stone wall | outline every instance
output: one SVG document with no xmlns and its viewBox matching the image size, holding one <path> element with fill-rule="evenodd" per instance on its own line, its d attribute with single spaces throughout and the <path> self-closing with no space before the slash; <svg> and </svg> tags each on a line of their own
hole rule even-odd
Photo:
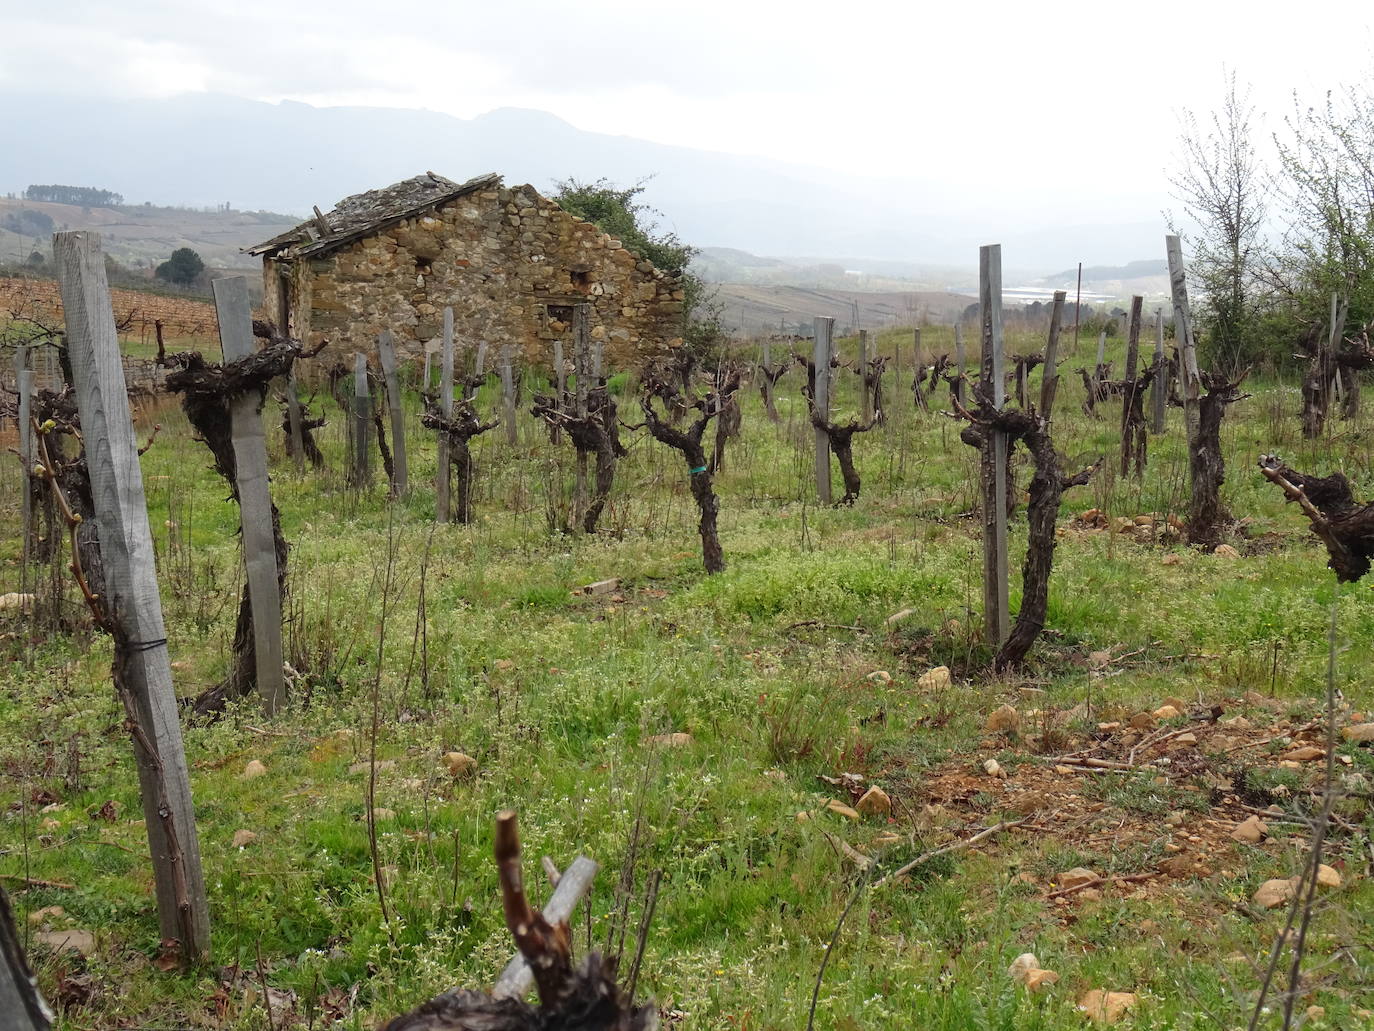
<svg viewBox="0 0 1374 1031">
<path fill-rule="evenodd" d="M 680 342 L 685 302 L 679 281 L 632 254 L 597 227 L 572 216 L 529 186 L 472 193 L 455 199 L 430 212 L 392 225 L 326 254 L 292 260 L 264 259 L 264 312 L 272 319 L 279 308 L 278 273 L 289 276 L 292 333 L 312 344 L 328 338 L 333 357 L 373 349 L 380 330 L 390 329 L 401 351 L 414 354 L 441 336 L 444 306 L 454 308 L 455 340 L 461 353 L 484 341 L 493 360 L 508 345 L 527 363 L 547 365 L 555 339 L 563 339 L 570 357 L 570 305 L 589 301 L 592 337 L 604 341 L 605 358 L 611 368 L 625 368 Z"/>
</svg>

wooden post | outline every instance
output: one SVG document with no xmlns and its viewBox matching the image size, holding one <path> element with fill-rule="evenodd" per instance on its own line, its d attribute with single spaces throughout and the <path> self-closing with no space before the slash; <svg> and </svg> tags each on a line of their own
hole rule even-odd
<svg viewBox="0 0 1374 1031">
<path fill-rule="evenodd" d="M 298 474 L 303 474 L 305 459 L 303 437 L 303 418 L 297 386 L 296 366 L 294 361 L 287 377 L 286 392 L 288 411 L 288 427 L 292 449 L 293 460 Z M 288 338 L 290 321 L 289 287 L 290 277 L 284 270 L 280 270 L 278 277 L 278 310 L 277 329 L 282 338 Z"/>
<path fill-rule="evenodd" d="M 235 483 L 240 509 L 242 547 L 254 635 L 256 687 L 266 712 L 273 715 L 286 700 L 283 673 L 282 616 L 265 435 L 261 413 L 262 398 L 252 391 L 231 397 L 229 405 L 235 465 Z M 246 277 L 236 276 L 216 279 L 211 282 L 223 355 L 226 364 L 256 352 Z"/>
<path fill-rule="evenodd" d="M 100 547 L 105 583 L 104 609 L 118 626 L 122 654 L 122 685 L 131 698 L 138 729 L 135 746 L 145 824 L 153 867 L 161 937 L 180 941 L 184 954 L 196 961 L 209 961 L 210 926 L 191 791 L 181 734 L 179 709 L 172 679 L 145 496 L 103 256 L 97 233 L 69 232 L 54 235 L 53 244 L 90 478 L 94 513 L 101 529 Z"/>
<path fill-rule="evenodd" d="M 1156 372 L 1152 387 L 1152 431 L 1157 435 L 1164 434 L 1166 426 L 1166 407 L 1171 376 L 1165 363 L 1165 352 L 1162 307 L 1155 312 L 1155 364 Z"/>
<path fill-rule="evenodd" d="M 813 361 L 815 369 L 814 400 L 816 414 L 823 420 L 828 422 L 830 402 L 830 365 L 834 324 L 835 320 L 829 317 L 817 317 L 814 322 L 814 340 Z M 829 505 L 832 501 L 829 438 L 827 431 L 821 428 L 815 428 L 815 477 L 819 504 Z"/>
<path fill-rule="evenodd" d="M 518 443 L 513 368 L 513 356 L 511 346 L 505 346 L 502 351 L 500 372 L 503 400 L 503 421 L 505 425 L 507 443 L 513 447 Z"/>
<path fill-rule="evenodd" d="M 364 353 L 356 351 L 354 390 L 352 401 L 352 423 L 356 449 L 354 455 L 353 486 L 361 490 L 370 487 L 370 444 L 371 396 L 367 373 L 367 359 Z"/>
<path fill-rule="evenodd" d="M 0 1014 L 4 1014 L 6 1031 L 50 1031 L 55 1016 L 38 989 L 37 982 L 25 959 L 19 931 L 14 924 L 11 908 L 6 894 L 0 886 Z"/>
<path fill-rule="evenodd" d="M 989 446 L 982 451 L 985 573 L 984 578 L 984 606 L 987 640 L 990 647 L 997 649 L 1004 643 L 1010 631 L 1008 586 L 1007 499 L 1007 441 L 1005 431 L 992 429 Z M 980 309 L 982 333 L 982 378 L 985 388 L 990 387 L 993 407 L 1000 412 L 1005 402 L 1004 346 L 1001 304 L 1001 245 L 987 245 L 980 248 Z"/>
<path fill-rule="evenodd" d="M 1104 329 L 1099 334 L 1096 362 L 1096 367 L 1094 373 L 1094 378 L 1100 378 L 1102 374 L 1101 370 L 1105 362 L 1105 347 L 1106 333 Z"/>
<path fill-rule="evenodd" d="M 451 307 L 445 307 L 443 315 L 443 326 L 439 405 L 441 414 L 445 421 L 451 419 L 453 404 L 454 336 L 453 325 L 453 311 Z M 436 520 L 441 523 L 448 523 L 450 519 L 450 498 L 451 476 L 450 445 L 447 432 L 439 433 L 436 478 Z"/>
<path fill-rule="evenodd" d="M 16 349 L 15 363 L 16 375 L 19 458 L 22 471 L 20 479 L 22 540 L 21 547 L 21 575 L 23 579 L 22 590 L 27 594 L 27 579 L 33 533 L 32 497 L 30 488 L 32 471 L 36 461 L 33 442 L 32 421 L 33 374 L 29 367 L 29 350 L 27 346 L 21 346 Z"/>
<path fill-rule="evenodd" d="M 392 430 L 393 470 L 394 481 L 392 485 L 394 497 L 404 495 L 408 490 L 408 472 L 405 437 L 405 421 L 395 353 L 392 336 L 389 330 L 383 330 L 379 336 L 378 343 L 379 362 L 383 374 Z"/>
<path fill-rule="evenodd" d="M 566 388 L 566 371 L 562 340 L 554 340 L 553 349 L 553 360 L 554 370 L 553 384 L 555 391 L 555 407 L 561 409 L 564 403 Z M 561 428 L 555 420 L 551 427 L 551 442 L 556 445 L 561 442 Z"/>
<path fill-rule="evenodd" d="M 580 420 L 585 420 L 588 414 L 589 376 L 591 361 L 590 351 L 589 304 L 580 303 L 574 306 L 572 327 L 573 331 L 575 389 L 575 415 Z M 578 450 L 576 455 L 572 526 L 581 528 L 587 503 L 588 459 L 586 452 Z"/>
<path fill-rule="evenodd" d="M 1066 298 L 1066 291 L 1054 291 L 1053 303 L 1042 377 L 1039 415 L 1047 422 L 1051 421 L 1053 407 L 1058 385 L 1057 360 L 1058 342 L 1061 329 L 1062 316 Z"/>
<path fill-rule="evenodd" d="M 964 389 L 965 355 L 961 323 L 955 322 L 954 329 L 955 369 L 957 377 L 955 387 L 956 398 L 960 403 L 964 403 Z"/>
<path fill-rule="evenodd" d="M 1134 444 L 1131 419 L 1135 407 L 1136 385 L 1140 334 L 1142 317 L 1143 296 L 1135 295 L 1131 300 L 1127 333 L 1127 352 L 1124 377 L 1125 390 L 1123 397 L 1121 424 L 1121 475 L 1124 479 L 1129 473 L 1131 456 Z"/>
<path fill-rule="evenodd" d="M 1180 355 L 1179 376 L 1182 389 L 1185 413 L 1186 437 L 1190 450 L 1195 447 L 1199 428 L 1199 410 L 1200 376 L 1197 363 L 1195 342 L 1192 326 L 1180 238 L 1174 234 L 1165 237 L 1174 314 L 1175 333 Z"/>
<path fill-rule="evenodd" d="M 430 387 L 431 379 L 432 353 L 427 346 L 425 351 L 422 375 L 421 394 L 427 393 Z"/>
<path fill-rule="evenodd" d="M 866 379 L 869 357 L 869 343 L 868 330 L 860 330 L 858 346 L 858 372 L 859 386 L 861 395 L 860 410 L 862 421 L 866 423 L 872 420 L 872 398 L 867 388 Z"/>
</svg>

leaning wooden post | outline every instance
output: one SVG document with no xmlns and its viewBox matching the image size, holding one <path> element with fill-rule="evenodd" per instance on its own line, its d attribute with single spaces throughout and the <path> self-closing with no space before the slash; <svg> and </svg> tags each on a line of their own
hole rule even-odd
<svg viewBox="0 0 1374 1031">
<path fill-rule="evenodd" d="M 443 315 L 443 326 L 439 405 L 441 414 L 446 424 L 452 415 L 453 405 L 454 336 L 453 327 L 453 311 L 451 307 L 445 307 Z M 441 431 L 438 440 L 436 483 L 436 520 L 440 523 L 450 522 L 450 497 L 451 477 L 450 444 L 447 431 Z"/>
<path fill-rule="evenodd" d="M 861 399 L 860 408 L 862 420 L 865 424 L 872 420 L 872 398 L 867 388 L 866 375 L 868 370 L 869 350 L 869 343 L 868 330 L 860 330 L 858 345 L 858 374 Z"/>
<path fill-rule="evenodd" d="M 834 319 L 830 317 L 816 317 L 814 324 L 814 342 L 813 359 L 815 370 L 814 397 L 815 412 L 822 421 L 829 422 L 830 389 L 830 366 Z M 814 429 L 815 445 L 815 478 L 819 504 L 829 505 L 832 501 L 829 436 L 824 428 L 818 427 Z"/>
<path fill-rule="evenodd" d="M 1166 426 L 1166 407 L 1171 377 L 1165 359 L 1163 316 L 1162 308 L 1155 311 L 1155 345 L 1154 356 L 1156 373 L 1152 386 L 1152 432 L 1157 435 L 1164 434 Z"/>
<path fill-rule="evenodd" d="M 1176 235 L 1170 235 L 1165 237 L 1174 315 L 1175 334 L 1178 345 L 1180 358 L 1178 374 L 1183 393 L 1187 445 L 1191 452 L 1196 446 L 1199 428 L 1199 413 L 1200 375 L 1197 364 L 1196 347 L 1192 326 L 1180 238 Z"/>
<path fill-rule="evenodd" d="M 286 700 L 283 673 L 282 616 L 264 426 L 261 414 L 261 398 L 252 390 L 232 396 L 229 405 L 235 465 L 235 486 L 238 496 L 247 588 L 253 623 L 256 687 L 266 712 L 273 715 Z M 225 365 L 256 352 L 246 277 L 238 276 L 215 279 L 211 283 Z"/>
<path fill-rule="evenodd" d="M 1106 335 L 1106 331 L 1104 330 L 1099 332 L 1096 362 L 1096 366 L 1094 374 L 1095 379 L 1104 378 L 1102 369 L 1105 363 Z"/>
<path fill-rule="evenodd" d="M 1066 295 L 1066 291 L 1054 291 L 1053 302 L 1042 377 L 1039 415 L 1047 422 L 1051 421 L 1053 407 L 1058 385 L 1057 358 L 1058 344 Z"/>
<path fill-rule="evenodd" d="M 984 538 L 984 606 L 987 641 L 992 649 L 1000 648 L 1010 632 L 1008 585 L 1007 499 L 1007 438 L 1004 431 L 990 428 L 990 445 L 982 451 Z M 1001 304 L 1001 245 L 987 245 L 980 248 L 980 308 L 982 336 L 982 390 L 989 390 L 992 407 L 1000 413 L 1005 403 L 1004 346 Z"/>
<path fill-rule="evenodd" d="M 368 381 L 366 354 L 356 351 L 354 390 L 352 401 L 352 423 L 356 449 L 354 455 L 353 486 L 361 490 L 370 486 L 369 426 L 371 418 L 371 393 Z"/>
<path fill-rule="evenodd" d="M 408 492 L 408 472 L 405 437 L 405 422 L 395 354 L 392 336 L 389 330 L 383 330 L 379 336 L 378 343 L 379 362 L 383 374 L 392 430 L 393 470 L 393 492 L 396 497 Z"/>
<path fill-rule="evenodd" d="M 115 632 L 116 684 L 129 700 L 144 817 L 153 867 L 161 938 L 180 942 L 185 957 L 204 962 L 210 956 L 210 925 L 192 797 L 168 652 L 145 496 L 103 255 L 97 233 L 67 232 L 54 235 L 53 245 L 91 486 L 94 513 L 99 527 L 105 594 L 99 601 Z"/>
<path fill-rule="evenodd" d="M 503 400 L 503 420 L 505 424 L 507 444 L 514 446 L 518 443 L 516 415 L 512 349 L 508 344 L 502 351 L 500 372 Z"/>
</svg>

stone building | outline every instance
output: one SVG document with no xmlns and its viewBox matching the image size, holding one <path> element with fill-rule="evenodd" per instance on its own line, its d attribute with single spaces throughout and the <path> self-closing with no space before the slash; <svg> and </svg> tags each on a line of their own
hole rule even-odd
<svg viewBox="0 0 1374 1031">
<path fill-rule="evenodd" d="M 572 215 L 528 185 L 506 188 L 494 173 L 459 184 L 432 172 L 350 197 L 287 232 L 248 250 L 264 259 L 264 311 L 308 344 L 328 339 L 335 354 L 372 350 L 380 330 L 389 329 L 401 350 L 414 353 L 441 336 L 444 306 L 453 306 L 457 345 L 470 348 L 484 342 L 493 356 L 510 347 L 527 362 L 548 363 L 554 339 L 566 338 L 574 304 L 588 303 L 592 337 L 602 341 L 608 363 L 621 366 L 679 343 L 684 319 L 684 297 L 679 279 L 638 258 L 594 225 Z"/>
</svg>

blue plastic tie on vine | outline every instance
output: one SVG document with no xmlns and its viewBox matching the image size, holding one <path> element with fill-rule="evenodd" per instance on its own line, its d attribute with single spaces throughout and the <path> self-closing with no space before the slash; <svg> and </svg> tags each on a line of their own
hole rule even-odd
<svg viewBox="0 0 1374 1031">
<path fill-rule="evenodd" d="M 689 469 L 689 473 L 692 474 L 705 473 L 708 467 L 704 465 L 703 466 Z"/>
</svg>

